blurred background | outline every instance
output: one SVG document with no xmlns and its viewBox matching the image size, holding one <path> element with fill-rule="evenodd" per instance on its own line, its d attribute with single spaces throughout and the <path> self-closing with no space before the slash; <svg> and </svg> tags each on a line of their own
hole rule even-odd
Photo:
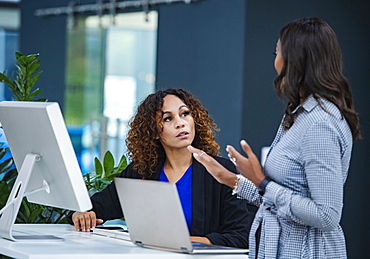
<svg viewBox="0 0 370 259">
<path fill-rule="evenodd" d="M 370 258 L 370 216 L 368 187 L 370 183 L 370 142 L 368 137 L 370 129 L 370 89 L 369 85 L 370 65 L 370 1 L 366 0 L 201 0 L 36 0 L 0 0 L 0 71 L 10 73 L 16 69 L 15 51 L 20 51 L 26 55 L 39 52 L 42 73 L 36 86 L 44 91 L 39 96 L 58 103 L 62 108 L 75 151 L 84 173 L 93 170 L 93 157 L 99 157 L 109 149 L 117 159 L 126 153 L 125 138 L 128 122 L 138 104 L 150 93 L 162 88 L 183 88 L 193 93 L 200 99 L 220 128 L 216 138 L 221 146 L 221 155 L 226 156 L 225 146 L 230 143 L 238 148 L 240 139 L 246 139 L 262 161 L 264 150 L 273 140 L 284 110 L 284 105 L 276 96 L 272 81 L 276 75 L 273 65 L 275 46 L 280 28 L 292 20 L 304 17 L 320 17 L 327 21 L 336 32 L 343 51 L 344 73 L 351 83 L 356 109 L 360 116 L 363 139 L 355 142 L 348 180 L 346 184 L 342 225 L 346 235 L 349 258 Z M 11 100 L 13 94 L 0 82 L 0 100 Z"/>
</svg>

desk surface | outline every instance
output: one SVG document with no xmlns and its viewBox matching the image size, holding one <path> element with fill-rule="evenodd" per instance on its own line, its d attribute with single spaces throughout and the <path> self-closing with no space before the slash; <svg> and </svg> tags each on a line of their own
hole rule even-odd
<svg viewBox="0 0 370 259">
<path fill-rule="evenodd" d="M 198 258 L 207 259 L 211 258 L 236 259 L 248 259 L 247 255 L 240 254 L 200 255 L 193 255 L 162 251 L 152 249 L 139 247 L 130 242 L 126 241 L 97 235 L 89 233 L 76 232 L 72 226 L 64 224 L 16 224 L 13 228 L 13 233 L 17 235 L 24 233 L 28 234 L 53 235 L 64 238 L 65 242 L 14 242 L 0 238 L 0 254 L 16 258 L 77 258 L 81 259 L 88 258 L 151 258 L 155 259 L 164 258 Z"/>
</svg>

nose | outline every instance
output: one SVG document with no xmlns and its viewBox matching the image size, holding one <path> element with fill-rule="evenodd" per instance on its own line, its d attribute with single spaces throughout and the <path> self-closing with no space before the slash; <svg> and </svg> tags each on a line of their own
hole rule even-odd
<svg viewBox="0 0 370 259">
<path fill-rule="evenodd" d="M 179 117 L 176 117 L 175 120 L 175 125 L 176 129 L 181 128 L 185 126 L 183 119 Z"/>
</svg>

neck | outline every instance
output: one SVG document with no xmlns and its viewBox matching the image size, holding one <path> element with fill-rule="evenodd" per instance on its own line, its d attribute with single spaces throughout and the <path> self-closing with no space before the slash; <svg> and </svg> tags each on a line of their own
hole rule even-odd
<svg viewBox="0 0 370 259">
<path fill-rule="evenodd" d="M 177 182 L 182 176 L 186 171 L 188 168 L 192 163 L 192 154 L 186 149 L 182 149 L 180 150 L 166 151 L 166 159 L 164 165 L 164 170 L 167 177 L 170 182 Z"/>
<path fill-rule="evenodd" d="M 299 92 L 300 98 L 300 104 L 302 104 L 305 100 L 306 98 L 304 96 L 304 90 L 301 88 Z"/>
</svg>

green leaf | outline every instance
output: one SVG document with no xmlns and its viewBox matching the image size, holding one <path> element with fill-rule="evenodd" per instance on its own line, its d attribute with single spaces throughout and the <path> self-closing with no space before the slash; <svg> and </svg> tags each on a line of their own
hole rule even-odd
<svg viewBox="0 0 370 259">
<path fill-rule="evenodd" d="M 110 182 L 114 180 L 114 178 L 118 176 L 120 173 L 121 172 L 115 172 L 110 174 L 108 174 L 110 175 L 104 178 L 104 179 Z"/>
<path fill-rule="evenodd" d="M 10 185 L 12 186 L 12 184 L 15 180 L 18 174 L 18 173 L 16 169 L 12 169 L 10 170 L 4 175 L 3 180 L 4 181 L 5 181 Z"/>
<path fill-rule="evenodd" d="M 22 203 L 22 208 L 25 213 L 25 216 L 29 216 L 31 214 L 30 203 L 25 199 L 27 198 L 23 198 L 22 202 L 21 205 Z"/>
<path fill-rule="evenodd" d="M 18 95 L 23 96 L 23 95 L 25 91 L 24 86 L 22 81 L 21 83 L 21 79 L 19 77 L 15 79 L 14 82 L 15 89 L 13 90 L 15 90 L 14 94 Z"/>
<path fill-rule="evenodd" d="M 14 101 L 24 101 L 24 100 L 23 96 L 19 94 L 19 96 L 17 93 L 17 95 L 13 97 Z"/>
<path fill-rule="evenodd" d="M 20 51 L 16 51 L 15 54 L 17 61 L 19 57 L 23 56 L 23 55 Z"/>
<path fill-rule="evenodd" d="M 26 61 L 26 57 L 22 55 L 21 55 L 17 57 L 17 60 L 20 65 L 24 65 Z"/>
<path fill-rule="evenodd" d="M 41 91 L 42 93 L 42 90 L 37 88 L 38 89 L 36 89 L 32 92 L 29 94 L 29 97 L 32 101 L 33 97 L 34 97 L 40 93 Z"/>
<path fill-rule="evenodd" d="M 102 176 L 102 177 L 106 177 L 104 176 L 107 175 L 111 174 L 114 169 L 114 158 L 111 152 L 109 151 L 107 151 L 104 156 L 103 161 L 104 172 Z"/>
<path fill-rule="evenodd" d="M 119 163 L 115 171 L 118 171 L 116 172 L 121 173 L 127 166 L 127 160 L 125 156 L 123 155 L 121 158 Z"/>
<path fill-rule="evenodd" d="M 0 199 L 0 208 L 3 208 L 5 205 L 9 196 L 10 192 L 8 190 L 8 184 L 4 181 L 0 181 L 0 194 L 1 192 Z"/>
<path fill-rule="evenodd" d="M 26 56 L 27 59 L 32 60 L 36 59 L 40 54 L 38 53 L 34 53 L 36 54 L 30 54 Z"/>
<path fill-rule="evenodd" d="M 46 102 L 49 100 L 44 98 L 40 98 L 32 101 L 37 102 Z"/>
<path fill-rule="evenodd" d="M 28 218 L 29 223 L 35 223 L 42 214 L 44 210 L 43 208 L 39 207 L 37 208 L 32 210 L 31 214 L 29 216 L 29 220 Z"/>
<path fill-rule="evenodd" d="M 98 158 L 95 157 L 94 159 L 94 163 L 96 175 L 100 176 L 101 177 L 103 173 L 103 167 L 101 163 Z"/>
<path fill-rule="evenodd" d="M 4 82 L 6 84 L 10 87 L 12 87 L 12 85 L 13 85 L 11 81 L 5 74 L 1 73 L 0 74 L 0 82 Z"/>
<path fill-rule="evenodd" d="M 35 76 L 30 77 L 28 84 L 30 89 L 31 91 L 31 89 L 35 84 L 38 80 L 40 75 L 42 72 L 42 71 L 39 72 L 34 75 Z"/>
<path fill-rule="evenodd" d="M 14 163 L 13 164 L 13 159 L 11 158 L 8 159 L 0 163 L 0 167 L 1 171 L 0 172 L 5 172 L 9 170 L 13 165 Z"/>
<path fill-rule="evenodd" d="M 30 75 L 34 74 L 39 68 L 40 66 L 39 64 L 40 60 L 31 60 L 33 61 L 29 62 L 30 63 L 26 65 L 28 65 L 27 68 L 27 73 Z"/>
<path fill-rule="evenodd" d="M 2 159 L 6 154 L 8 150 L 8 148 L 0 148 L 0 159 Z M 1 147 L 3 144 L 5 143 L 1 143 Z"/>
</svg>

